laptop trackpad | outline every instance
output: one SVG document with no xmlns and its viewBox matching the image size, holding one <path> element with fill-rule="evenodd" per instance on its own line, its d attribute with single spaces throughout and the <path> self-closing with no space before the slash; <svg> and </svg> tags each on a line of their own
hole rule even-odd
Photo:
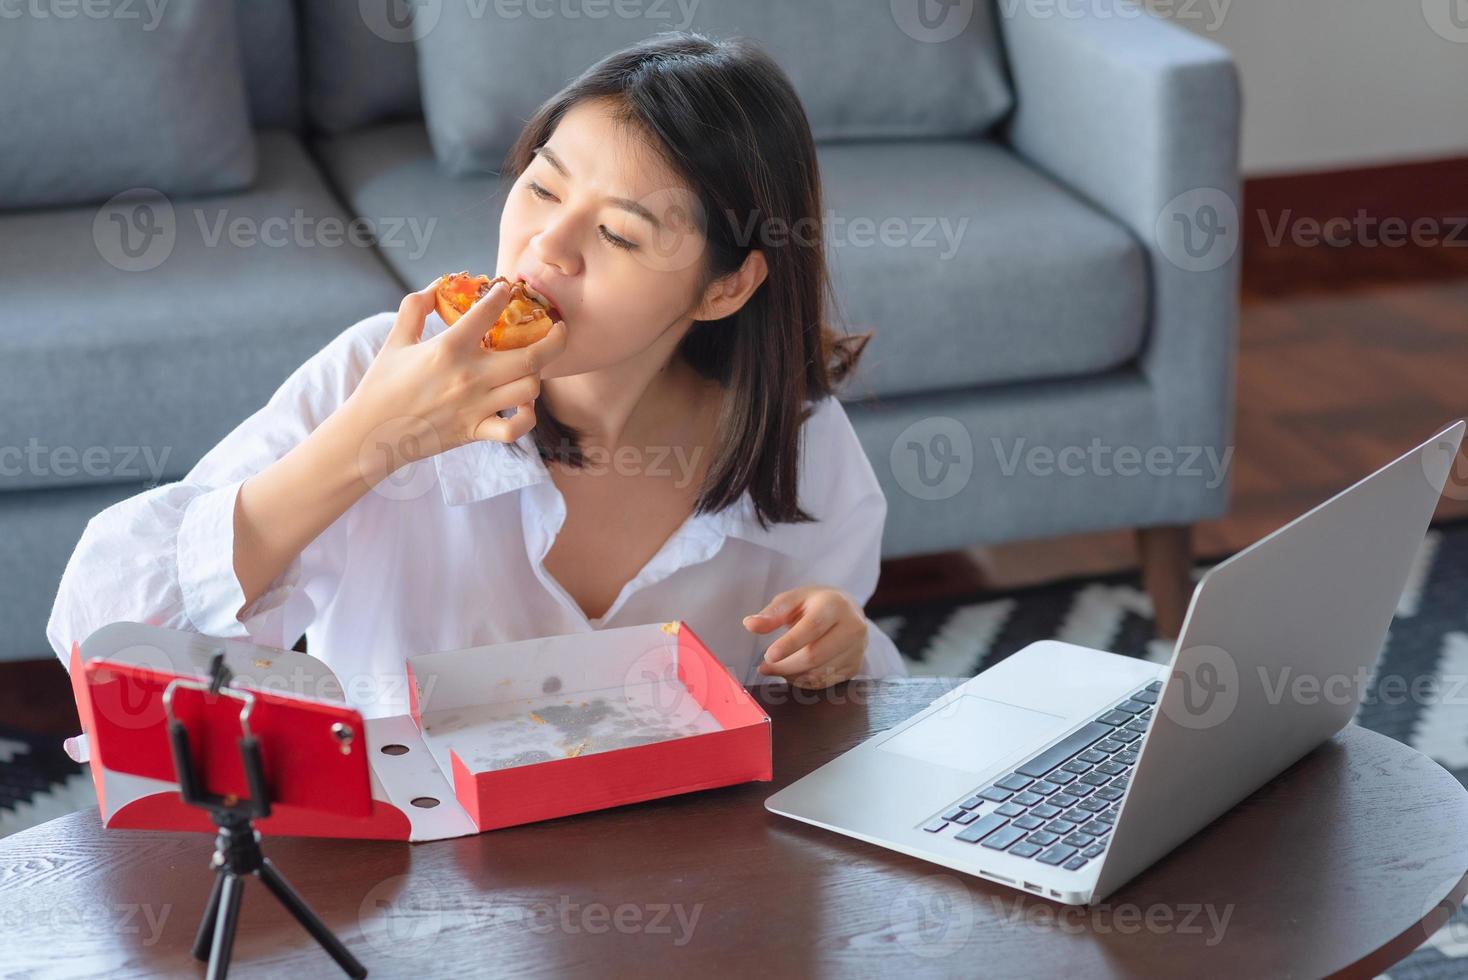
<svg viewBox="0 0 1468 980">
<path fill-rule="evenodd" d="M 1037 750 L 1048 740 L 1060 734 L 1068 724 L 1064 717 L 970 695 L 964 695 L 880 744 L 877 748 L 950 768 L 977 773 L 987 771 L 995 763 L 1028 747 Z"/>
</svg>

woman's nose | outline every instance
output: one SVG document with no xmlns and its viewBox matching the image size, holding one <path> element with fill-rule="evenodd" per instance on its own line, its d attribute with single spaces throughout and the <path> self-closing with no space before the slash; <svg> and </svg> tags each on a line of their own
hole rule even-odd
<svg viewBox="0 0 1468 980">
<path fill-rule="evenodd" d="M 574 275 L 579 263 L 579 247 L 573 223 L 559 218 L 550 222 L 530 240 L 531 253 L 542 268 L 555 270 L 562 276 Z"/>
</svg>

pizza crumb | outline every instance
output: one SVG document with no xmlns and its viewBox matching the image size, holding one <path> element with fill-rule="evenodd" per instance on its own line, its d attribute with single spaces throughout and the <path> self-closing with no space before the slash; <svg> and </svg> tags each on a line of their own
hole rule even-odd
<svg viewBox="0 0 1468 980">
<path fill-rule="evenodd" d="M 546 724 L 545 719 L 532 710 L 529 714 L 529 716 L 534 723 L 539 724 Z"/>
</svg>

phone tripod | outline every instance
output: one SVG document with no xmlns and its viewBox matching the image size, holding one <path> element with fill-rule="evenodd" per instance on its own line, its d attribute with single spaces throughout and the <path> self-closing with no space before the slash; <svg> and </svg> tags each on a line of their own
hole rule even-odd
<svg viewBox="0 0 1468 980">
<path fill-rule="evenodd" d="M 217 874 L 192 949 L 196 959 L 208 961 L 207 980 L 224 980 L 227 974 L 247 876 L 256 875 L 295 918 L 348 975 L 358 980 L 367 976 L 367 970 L 320 919 L 260 850 L 260 835 L 252 821 L 269 816 L 271 805 L 263 770 L 259 743 L 250 731 L 248 718 L 255 701 L 250 692 L 225 688 L 230 676 L 220 651 L 211 658 L 209 685 L 174 680 L 163 695 L 172 752 L 182 799 L 188 804 L 207 809 L 219 829 L 210 866 Z M 172 691 L 181 685 L 244 701 L 239 718 L 242 735 L 238 744 L 251 796 L 247 799 L 208 793 L 193 763 L 187 727 L 172 714 Z"/>
</svg>

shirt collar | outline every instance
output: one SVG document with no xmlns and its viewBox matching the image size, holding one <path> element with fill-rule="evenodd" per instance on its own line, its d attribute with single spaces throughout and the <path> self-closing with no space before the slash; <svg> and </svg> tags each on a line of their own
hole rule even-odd
<svg viewBox="0 0 1468 980">
<path fill-rule="evenodd" d="M 433 457 L 444 503 L 451 507 L 487 499 L 541 482 L 549 482 L 550 475 L 538 453 L 532 436 L 527 433 L 514 443 L 522 451 L 516 452 L 508 444 L 492 441 L 472 441 Z"/>
<path fill-rule="evenodd" d="M 540 458 L 532 434 L 526 433 L 515 444 L 523 450 L 517 453 L 508 444 L 492 441 L 473 441 L 433 457 L 444 504 L 451 507 L 477 502 L 551 480 L 548 470 Z M 762 529 L 756 517 L 752 497 L 747 490 L 734 504 L 716 513 L 696 515 L 691 522 L 692 531 L 736 538 L 791 556 L 809 552 L 817 524 L 776 524 Z"/>
<path fill-rule="evenodd" d="M 476 502 L 551 480 L 550 475 L 539 455 L 532 433 L 527 433 L 515 442 L 523 451 L 515 452 L 506 444 L 493 441 L 473 441 L 432 457 L 444 503 L 450 507 Z M 783 524 L 762 528 L 757 520 L 751 495 L 746 491 L 735 504 L 715 514 L 697 515 L 691 522 L 692 532 L 738 538 L 789 556 L 812 553 L 817 524 Z M 447 328 L 435 312 L 426 319 L 422 339 L 428 339 Z"/>
<path fill-rule="evenodd" d="M 532 435 L 528 433 L 515 442 L 522 450 L 516 453 L 507 444 L 490 441 L 473 441 L 434 456 L 433 461 L 445 505 L 454 506 L 483 500 L 550 479 L 549 474 L 540 458 Z M 425 342 L 448 328 L 436 312 L 426 317 L 421 339 Z"/>
<path fill-rule="evenodd" d="M 746 490 L 733 505 L 715 514 L 701 516 L 713 528 L 726 537 L 735 537 L 755 545 L 773 550 L 790 558 L 803 554 L 813 555 L 812 547 L 816 524 L 773 524 L 763 528 L 759 523 L 751 494 Z"/>
</svg>

